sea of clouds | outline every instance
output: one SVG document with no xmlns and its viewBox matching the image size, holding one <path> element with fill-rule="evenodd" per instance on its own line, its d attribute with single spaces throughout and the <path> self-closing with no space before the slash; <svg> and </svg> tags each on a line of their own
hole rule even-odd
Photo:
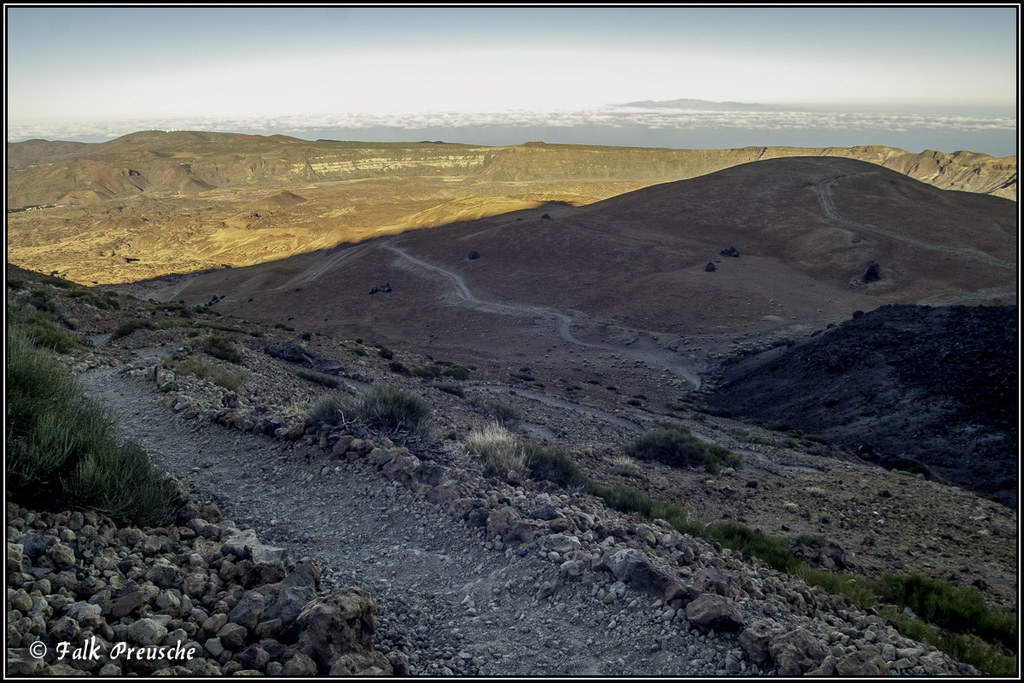
<svg viewBox="0 0 1024 683">
<path fill-rule="evenodd" d="M 69 120 L 26 123 L 8 122 L 8 142 L 39 138 L 92 142 L 103 141 L 141 130 L 202 130 L 266 135 L 281 134 L 307 139 L 336 139 L 377 142 L 435 140 L 484 145 L 518 144 L 530 140 L 560 143 L 714 149 L 758 145 L 822 146 L 887 145 L 914 151 L 933 149 L 947 152 L 968 150 L 998 157 L 1017 154 L 1017 118 L 1005 116 L 863 113 L 859 112 L 779 110 L 688 109 L 668 106 L 615 105 L 582 110 L 562 111 L 428 112 L 398 115 L 359 113 L 301 114 L 251 117 L 158 117 L 118 120 Z"/>
</svg>

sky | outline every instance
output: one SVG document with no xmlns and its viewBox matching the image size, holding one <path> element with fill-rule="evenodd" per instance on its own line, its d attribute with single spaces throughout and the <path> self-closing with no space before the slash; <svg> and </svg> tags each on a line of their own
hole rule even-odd
<svg viewBox="0 0 1024 683">
<path fill-rule="evenodd" d="M 97 141 L 144 129 L 182 128 L 377 141 L 433 139 L 481 144 L 515 144 L 528 141 L 708 148 L 768 144 L 823 145 L 894 144 L 913 151 L 969 149 L 999 156 L 1017 154 L 1018 8 L 1014 5 L 979 7 L 597 7 L 443 7 L 247 6 L 33 7 L 5 4 L 8 142 L 35 137 Z M 682 99 L 763 105 L 755 110 L 720 105 L 699 111 L 657 104 Z"/>
</svg>

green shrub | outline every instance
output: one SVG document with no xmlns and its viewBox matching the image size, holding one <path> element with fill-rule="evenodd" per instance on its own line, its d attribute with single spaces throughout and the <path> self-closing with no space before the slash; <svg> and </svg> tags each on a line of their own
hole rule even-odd
<svg viewBox="0 0 1024 683">
<path fill-rule="evenodd" d="M 584 486 L 586 482 L 586 477 L 575 462 L 567 455 L 560 451 L 549 451 L 532 444 L 524 444 L 523 449 L 527 466 L 530 472 L 530 478 L 537 480 L 547 480 L 563 488 Z"/>
<path fill-rule="evenodd" d="M 946 629 L 962 633 L 972 633 L 987 640 L 999 642 L 1006 647 L 1015 647 L 1017 640 L 1017 622 L 1015 616 L 1007 612 L 993 609 L 986 604 L 980 592 L 974 587 L 960 587 L 945 581 L 935 581 L 916 572 L 908 576 L 884 575 L 880 583 L 881 597 L 888 602 L 904 607 L 908 607 L 922 619 Z"/>
<path fill-rule="evenodd" d="M 42 290 L 31 290 L 26 298 L 22 300 L 22 305 L 27 305 L 46 313 L 54 313 L 56 309 L 48 293 Z"/>
<path fill-rule="evenodd" d="M 230 336 L 214 334 L 204 337 L 201 342 L 204 351 L 216 358 L 235 364 L 242 365 L 242 356 L 239 347 Z"/>
<path fill-rule="evenodd" d="M 339 396 L 334 394 L 326 394 L 313 403 L 306 412 L 306 424 L 317 429 L 324 425 L 336 425 L 340 422 L 347 403 Z"/>
<path fill-rule="evenodd" d="M 295 371 L 297 376 L 308 381 L 330 388 L 337 388 L 339 384 L 338 380 L 328 375 L 304 369 L 299 369 Z"/>
<path fill-rule="evenodd" d="M 411 375 L 411 373 L 407 367 L 400 362 L 396 361 L 389 362 L 389 369 L 394 373 L 407 376 Z"/>
<path fill-rule="evenodd" d="M 514 407 L 494 400 L 484 399 L 473 397 L 466 402 L 475 411 L 490 417 L 506 428 L 513 428 L 520 422 L 521 416 L 518 410 Z"/>
<path fill-rule="evenodd" d="M 248 373 L 242 370 L 236 370 L 211 363 L 195 356 L 190 356 L 175 366 L 175 370 L 190 374 L 200 379 L 208 379 L 230 391 L 237 391 L 249 378 Z"/>
<path fill-rule="evenodd" d="M 69 353 L 79 346 L 79 338 L 67 329 L 53 322 L 49 314 L 32 306 L 23 306 L 19 308 L 8 308 L 8 324 L 19 329 L 21 333 L 29 336 L 34 346 L 38 348 L 46 348 L 58 353 Z"/>
<path fill-rule="evenodd" d="M 101 405 L 85 396 L 81 384 L 64 370 L 47 352 L 34 348 L 32 336 L 19 328 L 9 330 L 7 352 L 7 419 L 6 433 L 8 489 L 13 497 L 29 505 L 48 504 L 58 507 L 86 507 L 136 524 L 151 525 L 160 523 L 169 515 L 174 497 L 173 485 L 156 472 L 145 453 L 136 443 L 118 441 L 111 417 Z"/>
<path fill-rule="evenodd" d="M 625 448 L 625 452 L 628 456 L 643 460 L 653 460 L 675 467 L 702 467 L 712 474 L 717 474 L 723 466 L 736 467 L 741 466 L 741 458 L 727 449 L 716 444 L 706 443 L 696 438 L 683 426 L 673 426 L 650 431 Z"/>
<path fill-rule="evenodd" d="M 416 436 L 423 436 L 428 432 L 432 411 L 431 406 L 422 397 L 386 384 L 374 384 L 363 393 L 357 406 L 357 413 L 360 418 L 366 421 L 373 427 L 382 431 L 397 433 L 403 432 Z"/>
<path fill-rule="evenodd" d="M 433 387 L 438 390 L 461 398 L 465 398 L 465 393 L 462 388 L 457 385 L 452 385 L 434 384 Z"/>
<path fill-rule="evenodd" d="M 430 365 L 424 367 L 416 368 L 411 371 L 412 375 L 429 379 L 435 379 L 441 376 L 442 370 L 438 365 Z"/>
<path fill-rule="evenodd" d="M 453 364 L 451 366 L 444 370 L 443 375 L 454 379 L 458 381 L 465 381 L 469 379 L 471 371 L 470 368 L 461 365 Z"/>
<path fill-rule="evenodd" d="M 45 284 L 65 289 L 72 289 L 78 287 L 76 283 L 60 278 L 53 276 L 45 276 L 38 281 L 42 284 Z"/>
<path fill-rule="evenodd" d="M 111 341 L 117 340 L 127 336 L 139 329 L 153 329 L 155 326 L 151 320 L 143 319 L 132 319 L 125 322 L 118 326 L 111 335 Z"/>
<path fill-rule="evenodd" d="M 518 474 L 524 472 L 526 460 L 522 445 L 514 435 L 501 425 L 495 422 L 488 425 L 481 430 L 474 430 L 463 442 L 463 447 L 467 452 L 480 458 L 485 476 L 504 478 L 511 472 Z"/>
</svg>

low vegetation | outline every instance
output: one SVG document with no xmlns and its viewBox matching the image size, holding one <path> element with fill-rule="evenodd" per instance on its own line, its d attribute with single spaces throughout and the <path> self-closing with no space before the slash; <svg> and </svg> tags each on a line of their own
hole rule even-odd
<svg viewBox="0 0 1024 683">
<path fill-rule="evenodd" d="M 624 449 L 627 456 L 640 460 L 653 460 L 675 467 L 701 467 L 713 474 L 717 474 L 723 466 L 739 468 L 742 461 L 740 456 L 717 444 L 703 442 L 697 438 L 687 429 L 679 425 L 672 425 L 651 431 L 638 439 Z"/>
<path fill-rule="evenodd" d="M 241 365 L 242 363 L 242 357 L 241 352 L 238 346 L 230 336 L 223 334 L 211 334 L 202 338 L 201 345 L 204 351 L 214 357 L 231 363 Z"/>
<path fill-rule="evenodd" d="M 516 408 L 507 404 L 491 399 L 484 399 L 474 396 L 466 401 L 467 405 L 476 412 L 480 413 L 493 419 L 506 428 L 514 428 L 521 420 L 521 414 Z"/>
<path fill-rule="evenodd" d="M 394 435 L 406 434 L 412 436 L 427 436 L 431 423 L 432 409 L 429 403 L 419 395 L 385 384 L 375 384 L 362 393 L 355 409 L 356 416 L 366 422 L 374 429 Z"/>
<path fill-rule="evenodd" d="M 307 381 L 330 388 L 337 388 L 340 382 L 332 376 L 305 369 L 299 369 L 295 371 L 297 376 Z"/>
<path fill-rule="evenodd" d="M 240 369 L 234 369 L 215 364 L 196 356 L 190 356 L 184 360 L 173 365 L 175 371 L 190 374 L 201 379 L 208 379 L 230 391 L 236 391 L 242 387 L 249 378 L 248 373 Z"/>
<path fill-rule="evenodd" d="M 339 424 L 343 416 L 347 403 L 343 397 L 333 393 L 323 395 L 307 409 L 305 421 L 307 425 L 318 429 L 323 426 L 333 426 Z"/>
<path fill-rule="evenodd" d="M 8 490 L 13 498 L 35 505 L 44 502 L 56 507 L 85 507 L 137 525 L 158 525 L 170 515 L 175 497 L 173 484 L 156 471 L 144 450 L 133 442 L 120 442 L 111 418 L 99 404 L 85 397 L 80 383 L 70 375 L 44 350 L 36 348 L 31 331 L 16 326 L 8 328 L 7 351 L 7 420 L 6 431 Z"/>
<path fill-rule="evenodd" d="M 520 476 L 526 471 L 526 455 L 522 445 L 514 435 L 499 423 L 493 422 L 481 429 L 475 430 L 468 435 L 462 444 L 466 452 L 479 458 L 483 468 L 484 476 L 506 479 L 510 473 L 515 477 Z"/>
<path fill-rule="evenodd" d="M 652 499 L 645 494 L 625 486 L 608 487 L 589 481 L 586 488 L 590 494 L 601 498 L 611 507 L 627 513 L 637 513 L 649 519 L 665 519 L 678 531 L 716 541 L 723 546 L 759 558 L 777 570 L 801 577 L 811 585 L 820 586 L 831 593 L 843 595 L 853 603 L 863 608 L 889 603 L 902 608 L 910 608 L 920 619 L 889 609 L 902 634 L 918 640 L 926 640 L 959 661 L 975 666 L 982 672 L 994 675 L 1012 675 L 1016 674 L 1017 620 L 1014 614 L 987 606 L 976 589 L 959 587 L 914 574 L 910 576 L 885 575 L 876 581 L 855 574 L 830 572 L 812 567 L 789 552 L 787 539 L 763 534 L 740 523 L 728 521 L 705 522 L 689 511 L 673 503 Z"/>
<path fill-rule="evenodd" d="M 38 299 L 34 301 L 44 307 L 37 307 L 30 298 L 29 302 L 24 302 L 19 306 L 8 308 L 8 324 L 17 328 L 30 337 L 35 347 L 48 349 L 58 353 L 69 353 L 78 347 L 80 343 L 78 337 L 65 327 L 53 321 L 53 308 L 47 299 Z"/>
</svg>

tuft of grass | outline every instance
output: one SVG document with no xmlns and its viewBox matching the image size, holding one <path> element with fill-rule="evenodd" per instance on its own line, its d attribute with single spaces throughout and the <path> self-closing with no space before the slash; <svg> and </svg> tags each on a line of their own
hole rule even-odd
<svg viewBox="0 0 1024 683">
<path fill-rule="evenodd" d="M 473 397 L 467 400 L 467 405 L 475 411 L 482 414 L 490 417 L 506 428 L 514 428 L 521 420 L 521 415 L 515 407 L 493 400 Z"/>
<path fill-rule="evenodd" d="M 444 370 L 442 374 L 447 377 L 450 377 L 457 381 L 464 381 L 468 380 L 471 372 L 470 368 L 456 364 L 452 364 Z"/>
<path fill-rule="evenodd" d="M 297 376 L 308 381 L 330 388 L 337 388 L 339 384 L 338 380 L 328 375 L 305 369 L 299 369 L 295 371 Z"/>
<path fill-rule="evenodd" d="M 343 398 L 335 394 L 326 394 L 313 403 L 306 412 L 306 424 L 311 427 L 318 428 L 325 425 L 335 426 L 340 422 L 343 412 L 346 408 L 346 403 Z"/>
<path fill-rule="evenodd" d="M 117 340 L 128 336 L 140 329 L 153 329 L 155 324 L 151 321 L 146 319 L 131 319 L 118 326 L 111 335 L 111 341 Z"/>
<path fill-rule="evenodd" d="M 249 378 L 248 373 L 242 370 L 236 370 L 211 363 L 195 356 L 190 356 L 175 366 L 175 370 L 187 373 L 202 379 L 208 379 L 230 391 L 237 391 Z"/>
<path fill-rule="evenodd" d="M 432 409 L 429 403 L 418 395 L 386 384 L 373 384 L 370 388 L 362 393 L 356 407 L 357 416 L 379 430 L 397 434 L 403 432 L 413 436 L 425 436 L 429 431 Z"/>
<path fill-rule="evenodd" d="M 414 376 L 430 379 L 436 379 L 441 376 L 442 370 L 438 365 L 433 364 L 426 366 L 414 369 L 410 372 Z"/>
<path fill-rule="evenodd" d="M 511 473 L 517 476 L 525 472 L 526 466 L 526 458 L 521 444 L 515 436 L 499 423 L 493 422 L 482 429 L 472 431 L 463 442 L 463 448 L 470 454 L 478 456 L 483 466 L 484 476 L 505 478 Z"/>
<path fill-rule="evenodd" d="M 1006 647 L 1017 647 L 1017 618 L 1008 612 L 991 608 L 986 604 L 980 592 L 974 587 L 960 587 L 948 582 L 932 580 L 918 573 L 907 576 L 884 575 L 880 582 L 880 597 L 886 601 L 904 607 L 908 607 L 921 618 L 942 628 L 961 633 L 976 635 L 986 640 L 997 642 Z"/>
<path fill-rule="evenodd" d="M 8 324 L 14 326 L 30 337 L 35 347 L 48 349 L 57 353 L 69 353 L 79 347 L 79 338 L 67 329 L 53 322 L 50 314 L 33 306 L 22 306 L 21 308 L 8 308 Z"/>
<path fill-rule="evenodd" d="M 693 436 L 684 426 L 671 426 L 650 431 L 625 448 L 625 452 L 628 456 L 642 460 L 653 460 L 675 467 L 701 467 L 715 475 L 725 466 L 739 468 L 742 462 L 740 456 L 716 444 L 706 443 Z"/>
<path fill-rule="evenodd" d="M 238 346 L 230 336 L 221 334 L 212 334 L 202 338 L 201 344 L 204 351 L 214 357 L 235 364 L 242 365 L 242 357 L 241 352 Z"/>
<path fill-rule="evenodd" d="M 434 384 L 433 388 L 455 396 L 459 398 L 465 398 L 465 392 L 460 386 L 456 385 Z"/>
<path fill-rule="evenodd" d="M 523 451 L 530 478 L 537 480 L 547 480 L 563 488 L 576 487 L 583 487 L 586 483 L 586 477 L 575 462 L 563 452 L 547 450 L 533 444 L 523 444 Z"/>
<path fill-rule="evenodd" d="M 64 370 L 48 352 L 36 348 L 30 333 L 16 326 L 9 330 L 7 348 L 7 418 L 6 433 L 8 490 L 14 498 L 36 506 L 42 501 L 58 507 L 86 507 L 135 524 L 154 525 L 168 519 L 175 497 L 173 484 L 156 471 L 145 452 L 136 443 L 119 441 L 111 417 L 100 404 L 85 397 L 81 384 Z"/>
<path fill-rule="evenodd" d="M 639 466 L 635 460 L 627 456 L 619 456 L 613 459 L 613 463 L 612 472 L 619 475 L 634 478 L 642 478 L 643 474 Z"/>
</svg>

